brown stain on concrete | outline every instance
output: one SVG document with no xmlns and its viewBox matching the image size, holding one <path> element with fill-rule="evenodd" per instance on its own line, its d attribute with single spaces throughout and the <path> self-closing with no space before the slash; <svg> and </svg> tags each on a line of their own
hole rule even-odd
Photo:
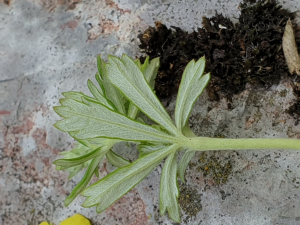
<svg viewBox="0 0 300 225">
<path fill-rule="evenodd" d="M 12 113 L 11 112 L 6 110 L 0 110 L 0 116 L 4 115 L 8 115 Z"/>
<path fill-rule="evenodd" d="M 5 132 L 4 139 L 3 157 L 0 160 L 0 165 L 2 165 L 2 170 L 9 172 L 15 171 L 14 174 L 18 179 L 26 183 L 31 182 L 35 182 L 38 180 L 45 183 L 45 180 L 49 180 L 50 173 L 48 171 L 53 169 L 51 163 L 49 156 L 44 156 L 46 151 L 50 151 L 53 156 L 60 151 L 56 149 L 47 144 L 47 131 L 44 129 L 35 127 L 34 117 L 33 114 L 29 114 L 25 119 L 16 126 L 7 127 Z M 31 151 L 25 157 L 22 153 L 22 142 L 25 138 L 30 136 L 35 140 L 36 148 Z M 36 163 L 42 164 L 47 173 L 38 173 L 36 170 Z M 44 111 L 45 110 L 42 106 L 40 110 Z"/>
<path fill-rule="evenodd" d="M 103 20 L 100 22 L 102 29 L 102 33 L 106 34 L 111 33 L 112 33 L 118 30 L 119 26 L 114 24 L 114 22 L 109 20 Z"/>
<path fill-rule="evenodd" d="M 0 2 L 2 2 L 7 5 L 10 6 L 11 2 L 11 0 L 0 0 Z"/>
<path fill-rule="evenodd" d="M 61 26 L 60 28 L 64 30 L 66 27 L 74 31 L 75 29 L 78 25 L 78 24 L 77 20 L 72 20 L 68 22 Z"/>
<path fill-rule="evenodd" d="M 112 34 L 117 32 L 119 30 L 120 26 L 120 24 L 116 23 L 108 18 L 104 17 L 106 16 L 101 16 L 99 20 L 98 25 L 94 25 L 88 32 L 88 40 L 86 41 L 93 41 L 97 39 L 100 35 Z M 131 13 L 131 10 L 129 9 L 123 9 L 119 7 L 119 5 L 112 0 L 105 0 L 105 2 L 106 6 L 107 6 L 118 13 L 119 16 L 123 15 L 127 13 Z"/>
<path fill-rule="evenodd" d="M 41 195 L 44 188 L 51 188 L 55 189 L 55 194 L 63 200 L 67 193 L 65 189 L 67 181 L 67 174 L 55 170 L 55 166 L 52 165 L 52 161 L 57 157 L 53 153 L 59 151 L 47 144 L 47 133 L 46 129 L 37 125 L 35 119 L 36 118 L 35 113 L 40 112 L 47 114 L 47 108 L 42 106 L 37 108 L 23 116 L 24 120 L 10 126 L 0 126 L 5 129 L 4 142 L 0 145 L 4 147 L 0 159 L 0 177 L 6 182 L 3 186 L 0 184 L 1 193 L 0 204 L 0 208 L 5 208 L 2 220 L 3 224 L 10 225 L 12 221 L 22 223 L 29 220 L 32 216 L 30 213 L 31 209 L 39 210 L 35 213 L 40 213 L 39 208 L 32 208 L 24 209 L 23 203 L 24 199 L 42 199 Z M 26 154 L 27 155 L 22 154 L 22 141 L 29 136 L 33 138 L 36 144 L 36 148 Z M 9 208 L 12 202 L 19 202 L 22 204 L 16 204 L 13 209 Z M 22 211 L 23 218 L 19 222 L 20 212 Z M 2 112 L 2 114 L 7 114 L 7 112 Z"/>
<path fill-rule="evenodd" d="M 17 134 L 23 134 L 28 135 L 33 128 L 35 124 L 32 120 L 28 119 L 26 119 L 23 123 L 22 125 L 15 127 L 12 128 L 12 133 L 16 135 Z"/>
<path fill-rule="evenodd" d="M 148 221 L 148 217 L 146 213 L 146 206 L 144 202 L 141 198 L 139 194 L 135 188 L 128 193 L 116 202 L 110 207 L 105 211 L 108 217 L 106 221 L 105 220 L 106 224 L 111 224 L 134 225 L 145 225 L 149 224 Z"/>
<path fill-rule="evenodd" d="M 113 21 L 109 20 L 108 19 L 107 21 L 105 17 L 101 17 L 100 21 L 99 22 L 98 26 L 94 26 L 93 28 L 88 31 L 88 41 L 92 41 L 97 39 L 101 34 L 110 34 L 115 32 L 119 29 L 119 25 L 116 25 Z"/>
<path fill-rule="evenodd" d="M 118 6 L 119 5 L 114 2 L 115 1 L 109 0 L 105 0 L 106 5 L 110 6 L 110 7 L 114 8 L 122 14 L 129 13 L 131 13 L 131 10 L 129 9 L 123 9 Z"/>
<path fill-rule="evenodd" d="M 57 8 L 57 7 L 61 5 L 67 7 L 66 11 L 67 10 L 72 10 L 76 8 L 77 4 L 78 4 L 83 0 L 37 0 L 38 4 L 40 4 L 42 7 L 50 12 L 51 12 Z"/>
</svg>

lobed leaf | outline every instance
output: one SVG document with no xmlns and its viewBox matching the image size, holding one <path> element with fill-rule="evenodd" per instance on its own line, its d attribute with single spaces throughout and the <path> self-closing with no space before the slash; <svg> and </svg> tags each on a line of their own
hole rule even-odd
<svg viewBox="0 0 300 225">
<path fill-rule="evenodd" d="M 82 194 L 83 196 L 87 197 L 83 204 L 84 207 L 89 207 L 97 205 L 97 212 L 100 213 L 128 192 L 153 170 L 166 156 L 174 151 L 176 151 L 178 147 L 176 145 L 172 145 L 167 147 L 144 156 L 145 157 L 140 158 L 126 167 L 120 168 L 108 175 L 85 190 Z"/>
<path fill-rule="evenodd" d="M 177 171 L 184 182 L 184 173 L 189 162 L 194 154 L 195 150 L 187 150 L 178 165 L 176 159 L 178 151 L 184 147 L 189 140 L 185 137 L 196 137 L 188 127 L 187 122 L 194 103 L 209 81 L 209 74 L 202 76 L 206 60 L 202 58 L 197 61 L 191 61 L 187 66 L 184 72 L 177 99 L 175 111 L 175 126 L 170 117 L 152 90 L 159 65 L 159 58 L 150 60 L 148 56 L 142 64 L 139 60 L 133 60 L 124 54 L 120 59 L 109 55 L 109 63 L 105 63 L 98 55 L 97 61 L 99 73 L 95 77 L 101 88 L 97 87 L 92 81 L 88 80 L 88 87 L 94 97 L 90 97 L 80 92 L 66 92 L 62 94 L 67 98 L 60 100 L 61 105 L 53 109 L 64 119 L 54 124 L 58 129 L 67 132 L 79 142 L 78 146 L 72 150 L 63 154 L 65 158 L 54 161 L 58 169 L 66 169 L 70 171 L 70 177 L 76 175 L 83 167 L 88 167 L 84 176 L 65 201 L 65 205 L 69 205 L 80 193 L 87 198 L 82 205 L 88 207 L 97 205 L 97 212 L 101 212 L 120 198 L 136 185 L 156 167 L 165 157 L 167 157 L 162 173 L 160 191 L 160 210 L 163 215 L 167 210 L 170 217 L 180 223 L 180 216 L 178 202 Z M 131 163 L 115 153 L 110 149 L 114 144 L 123 140 L 138 143 L 139 158 L 135 162 Z M 119 168 L 86 189 L 93 175 L 99 177 L 98 165 L 105 155 L 110 163 Z M 137 117 L 140 110 L 157 124 L 150 126 Z"/>
<path fill-rule="evenodd" d="M 86 154 L 76 158 L 72 158 L 60 159 L 54 161 L 53 164 L 60 166 L 61 170 L 63 170 L 72 167 L 77 166 L 94 158 L 98 155 L 101 149 L 101 147 L 98 148 Z"/>
<path fill-rule="evenodd" d="M 180 222 L 180 218 L 178 201 L 179 191 L 177 184 L 177 159 L 176 161 L 177 152 L 172 152 L 174 153 L 170 154 L 165 162 L 161 177 L 160 188 L 160 211 L 161 215 L 164 215 L 166 211 L 168 211 L 170 218 L 177 222 Z"/>
<path fill-rule="evenodd" d="M 140 59 L 138 59 L 134 60 L 134 62 L 143 73 L 146 67 L 148 67 L 149 63 L 149 59 L 150 59 L 148 55 L 144 61 L 144 63 L 142 63 L 141 64 Z M 122 56 L 123 58 L 123 55 Z"/>
<path fill-rule="evenodd" d="M 56 170 L 65 170 L 69 172 L 68 180 L 69 179 L 70 179 L 76 175 L 84 168 L 88 165 L 91 160 L 86 162 L 85 162 L 76 166 L 70 167 L 71 168 L 66 168 L 66 169 L 60 166 L 56 166 Z M 67 152 L 64 156 L 64 160 L 65 159 L 75 158 L 78 157 L 78 154 L 76 154 L 70 151 L 71 152 Z"/>
<path fill-rule="evenodd" d="M 101 153 L 96 156 L 91 162 L 89 165 L 87 170 L 83 178 L 82 179 L 76 186 L 72 191 L 70 195 L 66 198 L 64 202 L 65 206 L 66 206 L 70 205 L 73 200 L 85 189 L 95 173 L 98 167 L 100 162 L 104 156 L 106 152 L 107 149 L 102 149 Z"/>
<path fill-rule="evenodd" d="M 134 61 L 135 63 L 139 68 L 142 72 L 145 78 L 152 90 L 154 89 L 155 79 L 156 78 L 159 66 L 159 58 L 152 59 L 149 65 L 149 58 L 148 56 L 145 60 L 144 64 L 141 64 L 139 59 Z M 130 103 L 127 115 L 131 118 L 136 118 L 137 114 L 138 115 L 139 110 L 131 101 Z"/>
<path fill-rule="evenodd" d="M 85 164 L 89 165 L 88 164 L 88 161 L 87 163 L 81 164 L 77 166 L 75 166 L 67 169 L 65 170 L 69 172 L 68 180 L 69 179 L 71 179 L 75 176 L 84 168 L 85 168 Z M 58 168 L 57 170 L 59 170 Z"/>
<path fill-rule="evenodd" d="M 149 65 L 145 68 L 143 72 L 144 76 L 148 83 L 151 89 L 153 90 L 155 85 L 155 79 L 157 75 L 160 64 L 159 59 L 158 57 L 151 60 Z"/>
<path fill-rule="evenodd" d="M 105 97 L 111 101 L 119 112 L 125 115 L 126 113 L 125 106 L 126 100 L 125 98 L 115 86 L 110 82 L 106 68 L 106 64 L 101 58 L 101 56 L 97 56 L 97 62 L 99 74 L 96 74 L 96 79 L 101 87 L 103 87 Z"/>
<path fill-rule="evenodd" d="M 184 71 L 180 85 L 177 98 L 175 110 L 175 121 L 177 128 L 181 129 L 185 126 L 188 120 L 190 113 L 195 102 L 205 88 L 210 78 L 210 74 L 207 74 L 202 77 L 205 67 L 205 58 L 203 57 L 196 62 L 193 60 L 189 62 Z"/>
<path fill-rule="evenodd" d="M 141 64 L 140 60 L 138 59 L 133 62 L 139 67 L 139 68 L 142 72 L 145 78 L 152 90 L 154 89 L 155 81 L 160 64 L 159 57 L 152 59 L 149 63 L 149 56 L 145 58 L 144 64 Z M 122 59 L 126 56 L 124 55 L 123 54 Z"/>
<path fill-rule="evenodd" d="M 143 143 L 145 144 L 141 144 L 137 146 L 137 150 L 139 151 L 139 158 L 140 158 L 148 154 L 161 149 L 165 148 L 167 146 L 161 145 L 156 145 L 149 143 Z"/>
<path fill-rule="evenodd" d="M 99 178 L 100 177 L 98 165 L 95 169 L 94 173 L 97 178 Z"/>
<path fill-rule="evenodd" d="M 76 147 L 73 149 L 69 151 L 61 152 L 60 154 L 64 156 L 64 159 L 68 159 L 77 158 L 81 156 L 84 156 L 94 150 L 80 143 L 77 143 Z M 76 175 L 79 171 L 88 166 L 91 160 L 89 160 L 85 162 L 76 166 L 71 167 L 66 169 L 69 173 L 68 179 L 70 179 Z M 62 170 L 65 169 L 61 166 L 56 166 L 56 169 L 58 170 Z"/>
<path fill-rule="evenodd" d="M 194 150 L 189 150 L 191 149 L 187 150 L 186 150 L 180 161 L 178 170 L 179 176 L 182 182 L 185 183 L 185 181 L 184 177 L 186 169 L 189 163 L 194 156 L 196 151 Z"/>
<path fill-rule="evenodd" d="M 105 98 L 99 89 L 95 86 L 91 80 L 88 80 L 87 84 L 90 91 L 93 95 L 97 101 L 109 108 L 111 109 L 115 109 L 114 108 L 110 102 L 109 102 L 107 98 Z"/>
<path fill-rule="evenodd" d="M 170 117 L 164 108 L 151 89 L 149 85 L 141 72 L 132 59 L 125 55 L 122 58 L 122 60 L 118 58 L 113 56 L 109 56 L 109 64 L 106 65 L 107 72 L 110 76 L 109 77 L 110 80 L 127 98 L 130 101 L 134 104 L 144 113 L 150 118 L 162 126 L 172 134 L 179 134 L 175 126 L 174 126 Z"/>
<path fill-rule="evenodd" d="M 71 99 L 62 99 L 61 102 L 62 106 L 54 107 L 55 112 L 64 118 L 64 120 L 59 121 L 53 126 L 63 131 L 67 132 L 78 131 L 73 135 L 77 139 L 85 139 L 99 137 L 104 137 L 112 139 L 117 139 L 135 141 L 143 141 L 169 143 L 170 141 L 170 136 L 165 133 L 153 128 L 150 126 L 137 122 L 102 105 L 92 102 L 88 105 Z"/>
<path fill-rule="evenodd" d="M 112 165 L 117 167 L 120 168 L 126 166 L 130 164 L 130 162 L 125 159 L 117 154 L 111 150 L 109 150 L 106 155 L 106 156 L 108 160 Z"/>
<path fill-rule="evenodd" d="M 80 102 L 82 101 L 82 97 L 87 96 L 85 95 L 81 92 L 69 91 L 70 92 L 65 92 L 61 94 L 66 98 L 72 99 Z"/>
</svg>

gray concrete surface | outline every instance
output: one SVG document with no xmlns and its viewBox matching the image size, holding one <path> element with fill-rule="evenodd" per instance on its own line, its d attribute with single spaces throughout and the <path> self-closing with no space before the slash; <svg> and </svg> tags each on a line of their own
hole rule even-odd
<svg viewBox="0 0 300 225">
<path fill-rule="evenodd" d="M 76 212 L 82 214 L 97 224 L 173 224 L 166 216 L 159 216 L 158 207 L 159 167 L 129 193 L 103 213 L 97 215 L 94 208 L 84 209 L 80 205 L 84 199 L 80 197 L 68 208 L 63 207 L 63 200 L 81 178 L 82 174 L 68 182 L 66 173 L 56 171 L 51 162 L 57 158 L 57 153 L 72 148 L 74 141 L 66 135 L 53 128 L 53 123 L 60 118 L 51 109 L 57 104 L 62 92 L 72 90 L 87 92 L 86 80 L 93 77 L 96 71 L 96 55 L 101 54 L 105 57 L 109 54 L 120 55 L 124 52 L 132 56 L 139 55 L 137 44 L 137 34 L 153 24 L 154 20 L 159 20 L 168 25 L 179 26 L 189 31 L 201 25 L 202 15 L 211 16 L 216 10 L 236 19 L 239 13 L 237 0 L 205 0 L 201 1 L 147 0 L 95 0 L 91 1 L 77 0 L 0 0 L 0 225 L 21 224 L 37 224 L 45 219 L 56 224 Z M 210 152 L 208 156 L 214 156 L 222 163 L 231 162 L 233 170 L 225 184 L 217 185 L 212 177 L 205 177 L 192 166 L 187 173 L 187 185 L 202 194 L 201 198 L 202 210 L 195 217 L 189 218 L 183 213 L 182 224 L 208 224 L 219 225 L 259 224 L 263 225 L 300 224 L 300 152 L 280 150 L 275 151 Z M 234 97 L 233 109 L 228 111 L 225 99 L 219 103 L 208 102 L 206 92 L 198 100 L 192 114 L 190 122 L 193 129 L 198 135 L 234 137 L 279 137 L 300 138 L 300 125 L 294 126 L 294 120 L 284 112 L 292 102 L 293 98 L 291 87 L 285 80 L 268 90 L 248 90 Z M 115 149 L 131 159 L 136 156 L 132 149 L 124 145 L 118 145 Z M 295 10 L 300 9 L 300 0 L 281 1 L 285 7 Z M 104 163 L 100 170 L 102 177 L 114 169 Z M 174 97 L 168 107 L 170 114 L 174 112 Z M 198 154 L 192 161 L 197 164 Z"/>
</svg>

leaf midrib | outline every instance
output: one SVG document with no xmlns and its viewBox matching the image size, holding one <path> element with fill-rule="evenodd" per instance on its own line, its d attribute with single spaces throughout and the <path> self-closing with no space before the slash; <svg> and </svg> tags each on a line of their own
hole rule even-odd
<svg viewBox="0 0 300 225">
<path fill-rule="evenodd" d="M 90 116 L 86 114 L 82 114 L 78 112 L 74 111 L 68 111 L 72 114 L 75 114 L 80 116 L 82 117 L 86 117 L 97 121 L 97 120 L 102 122 L 105 123 L 116 125 L 120 127 L 126 128 L 128 129 L 129 127 L 132 131 L 132 127 L 127 126 L 124 124 L 117 123 L 112 121 L 106 122 L 108 121 L 98 118 L 99 117 Z M 165 142 L 166 139 L 170 139 L 170 136 L 168 135 L 164 135 L 162 132 L 161 135 L 156 135 L 155 133 L 151 133 L 142 129 L 138 128 L 133 128 L 136 130 L 141 133 L 145 134 L 149 134 L 151 136 L 156 137 L 164 142 Z M 129 118 L 126 118 L 134 122 L 139 123 L 138 121 L 133 120 Z M 172 143 L 172 140 L 169 140 L 168 143 Z M 160 138 L 163 137 L 162 136 L 166 138 L 164 139 Z M 140 123 L 140 124 L 145 126 L 145 125 Z M 150 127 L 149 127 L 151 129 L 155 129 Z M 67 108 L 69 108 L 68 106 Z M 115 111 L 114 113 L 116 113 Z"/>
<path fill-rule="evenodd" d="M 151 101 L 149 102 L 148 96 L 147 98 L 139 88 L 136 88 L 137 85 L 134 85 L 125 75 L 124 77 L 124 72 L 122 68 L 118 65 L 117 66 L 119 70 L 123 75 L 123 76 L 135 89 L 144 99 L 147 103 L 149 103 L 154 111 L 160 115 L 162 115 L 164 120 L 165 120 L 172 130 L 169 131 L 176 135 L 178 133 L 176 128 L 170 120 L 170 119 L 165 116 L 165 112 L 161 114 L 161 112 L 157 110 L 156 105 L 155 107 Z M 131 99 L 128 98 L 128 100 L 140 110 L 145 113 L 148 117 L 152 118 L 149 114 L 143 111 L 139 106 L 133 103 Z M 117 87 L 125 96 L 127 96 L 124 92 Z M 145 84 L 149 86 L 147 82 Z M 157 97 L 155 96 L 154 96 L 155 98 Z M 154 119 L 153 119 L 154 121 L 156 120 Z M 145 79 L 144 76 L 143 78 Z M 134 98 L 136 98 L 135 96 Z M 168 128 L 167 130 L 169 130 Z"/>
<path fill-rule="evenodd" d="M 189 90 L 191 85 L 192 85 L 193 82 L 191 82 L 195 79 L 197 71 L 201 68 L 198 68 L 194 74 L 194 75 L 189 83 L 187 87 L 184 91 L 184 97 L 181 99 L 183 99 L 181 103 L 180 104 L 181 107 L 180 108 L 179 118 L 181 122 L 181 123 L 177 125 L 181 126 L 179 127 L 182 128 L 182 123 L 181 125 L 182 121 L 183 109 L 184 108 L 187 97 L 188 90 Z M 199 79 L 201 79 L 202 75 L 201 76 Z"/>
<path fill-rule="evenodd" d="M 171 182 L 167 182 L 166 187 L 167 185 L 168 199 L 169 203 L 172 204 L 171 198 L 172 200 L 171 194 L 172 196 L 171 186 L 167 184 Z M 173 162 L 175 155 L 175 153 L 172 153 L 172 159 L 171 159 L 167 169 L 168 169 L 167 173 L 168 171 L 167 175 L 169 174 L 171 170 L 170 171 L 172 164 L 173 166 Z M 166 180 L 169 181 L 170 176 L 167 176 L 168 179 Z M 166 206 L 167 209 L 169 209 L 169 206 L 171 205 Z M 171 156 L 170 154 L 169 158 Z"/>
<path fill-rule="evenodd" d="M 158 156 L 157 159 L 154 160 L 149 163 L 146 164 L 141 168 L 138 170 L 136 168 L 132 174 L 131 172 L 129 176 L 126 176 L 119 180 L 112 186 L 111 186 L 104 191 L 99 195 L 98 194 L 97 197 L 94 198 L 101 198 L 108 190 L 113 188 L 117 186 L 121 183 L 123 183 L 123 181 L 131 178 L 138 173 L 143 171 L 152 165 L 153 165 L 159 161 L 160 159 L 160 161 L 169 154 L 169 152 L 173 151 L 175 148 L 175 146 L 172 147 L 174 148 L 171 148 L 161 155 Z M 113 173 L 104 178 L 108 179 Z M 83 194 L 83 196 L 90 198 L 92 197 L 88 196 L 87 196 Z M 125 167 L 131 166 L 133 167 L 136 165 L 129 165 Z M 96 205 L 100 203 L 97 203 L 93 205 Z M 150 155 L 145 156 L 146 157 Z M 92 187 L 91 185 L 90 189 Z M 90 188 L 86 189 L 87 190 Z M 124 166 L 123 168 L 125 168 Z M 102 181 L 103 183 L 103 180 Z"/>
</svg>

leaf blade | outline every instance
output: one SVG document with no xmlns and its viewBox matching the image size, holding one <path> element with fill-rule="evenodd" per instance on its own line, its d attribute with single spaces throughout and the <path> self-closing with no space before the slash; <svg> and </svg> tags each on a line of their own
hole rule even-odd
<svg viewBox="0 0 300 225">
<path fill-rule="evenodd" d="M 149 57 L 147 57 L 144 63 L 145 64 L 141 64 L 139 60 L 134 61 L 137 66 L 139 67 L 143 74 L 145 78 L 152 90 L 154 89 L 155 79 L 156 78 L 159 66 L 159 58 L 156 58 L 150 61 L 150 65 L 149 62 Z M 139 112 L 139 110 L 131 101 L 130 103 L 127 116 L 128 115 L 131 118 L 136 118 Z"/>
<path fill-rule="evenodd" d="M 83 204 L 84 207 L 91 207 L 97 204 L 97 212 L 100 212 L 104 210 L 120 198 L 130 190 L 137 184 L 155 168 L 161 161 L 165 157 L 172 152 L 177 149 L 177 145 L 173 145 L 147 155 L 137 160 L 126 167 L 120 168 L 115 171 L 94 184 L 85 190 L 82 194 L 83 196 L 87 197 Z"/>
<path fill-rule="evenodd" d="M 112 165 L 117 167 L 120 168 L 126 166 L 127 166 L 131 163 L 129 161 L 120 156 L 113 151 L 111 150 L 107 152 L 106 156 L 108 160 Z"/>
<path fill-rule="evenodd" d="M 177 98 L 175 110 L 175 121 L 176 125 L 179 129 L 183 129 L 187 122 L 191 111 L 193 106 L 195 102 L 206 86 L 209 80 L 210 76 L 211 75 L 207 74 L 202 77 L 205 67 L 205 58 L 203 57 L 196 62 L 193 60 L 187 65 L 184 71 L 180 85 Z"/>
<path fill-rule="evenodd" d="M 59 159 L 54 161 L 53 164 L 57 165 L 55 166 L 59 166 L 63 169 L 65 169 L 79 165 L 90 160 L 91 159 L 95 158 L 99 153 L 99 152 L 101 149 L 101 147 L 100 147 L 86 154 L 76 158 L 64 159 Z"/>
<path fill-rule="evenodd" d="M 106 64 L 102 59 L 100 55 L 98 55 L 97 58 L 97 63 L 99 74 L 96 74 L 96 79 L 101 87 L 103 87 L 105 97 L 109 99 L 112 102 L 119 112 L 125 115 L 126 112 L 125 107 L 125 102 L 126 102 L 124 97 L 116 87 L 110 82 L 106 68 Z"/>
<path fill-rule="evenodd" d="M 180 161 L 178 168 L 178 170 L 179 176 L 182 182 L 185 183 L 185 181 L 184 177 L 186 169 L 188 165 L 188 164 L 194 156 L 196 151 L 194 150 L 186 150 Z"/>
<path fill-rule="evenodd" d="M 81 92 L 70 91 L 68 92 L 63 92 L 62 95 L 66 98 L 74 99 L 74 100 L 82 102 L 81 101 L 82 97 L 87 96 L 85 95 Z"/>
<path fill-rule="evenodd" d="M 176 156 L 177 156 L 176 152 L 172 152 L 174 153 L 170 154 L 165 162 L 161 177 L 160 190 L 160 213 L 161 215 L 165 214 L 166 211 L 168 211 L 170 218 L 177 222 L 180 222 L 180 218 L 178 201 L 179 191 L 177 183 L 177 165 Z"/>
<path fill-rule="evenodd" d="M 94 84 L 91 80 L 88 79 L 88 80 L 87 84 L 90 91 L 94 97 L 97 101 L 111 109 L 113 109 L 113 107 L 112 106 L 99 90 Z"/>
<path fill-rule="evenodd" d="M 155 83 L 155 79 L 157 75 L 158 70 L 160 65 L 159 57 L 152 59 L 149 64 L 144 70 L 143 72 L 144 76 L 152 90 L 154 89 Z"/>
<path fill-rule="evenodd" d="M 142 73 L 136 65 L 132 59 L 125 55 L 122 60 L 116 57 L 109 56 L 109 62 L 106 67 L 107 71 L 110 75 L 109 79 L 124 95 L 144 113 L 154 121 L 166 128 L 170 133 L 175 134 L 179 134 L 175 126 L 174 126 L 170 117 L 164 108 L 151 89 L 149 85 L 145 79 Z"/>
<path fill-rule="evenodd" d="M 85 139 L 99 137 L 104 137 L 112 139 L 117 139 L 135 141 L 144 141 L 170 143 L 171 136 L 152 127 L 135 121 L 100 104 L 91 101 L 89 105 L 70 99 L 62 99 L 61 102 L 62 106 L 54 107 L 54 109 L 58 114 L 64 116 L 63 120 L 57 122 L 54 126 L 63 131 L 67 132 L 78 131 L 74 134 L 74 138 L 79 139 Z"/>
<path fill-rule="evenodd" d="M 73 201 L 86 187 L 92 178 L 95 172 L 95 171 L 105 154 L 105 151 L 103 151 L 103 152 L 94 158 L 90 164 L 83 178 L 82 179 L 76 186 L 72 191 L 70 195 L 66 198 L 64 202 L 65 206 L 66 206 L 70 205 Z"/>
</svg>

